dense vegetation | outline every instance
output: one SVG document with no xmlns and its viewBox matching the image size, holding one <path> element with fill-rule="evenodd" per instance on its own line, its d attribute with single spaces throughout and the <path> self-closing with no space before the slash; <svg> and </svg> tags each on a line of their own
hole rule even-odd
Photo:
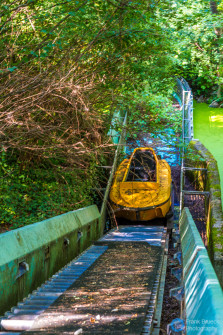
<svg viewBox="0 0 223 335">
<path fill-rule="evenodd" d="M 190 83 L 197 97 L 201 95 L 212 100 L 221 97 L 222 93 L 223 75 L 223 60 L 222 56 L 223 50 L 223 37 L 222 33 L 223 21 L 223 1 L 217 1 L 201 0 L 195 1 L 180 1 L 176 2 L 167 19 L 173 32 L 173 38 L 177 40 L 175 51 L 175 56 L 178 62 L 177 73 L 183 75 Z"/>
<path fill-rule="evenodd" d="M 128 132 L 130 137 L 140 130 L 153 131 L 171 125 L 178 129 L 179 122 L 172 110 L 172 94 L 175 84 L 174 77 L 181 75 L 187 78 L 197 94 L 213 98 L 221 96 L 222 72 L 222 1 L 146 0 L 85 0 L 79 1 L 63 0 L 3 0 L 0 5 L 0 65 L 0 92 L 1 182 L 1 206 L 0 223 L 4 226 L 18 226 L 32 222 L 92 203 L 92 188 L 98 186 L 101 178 L 101 170 L 96 165 L 104 164 L 114 149 L 112 143 L 106 134 L 109 128 L 113 112 L 116 110 L 129 111 L 129 121 Z"/>
</svg>

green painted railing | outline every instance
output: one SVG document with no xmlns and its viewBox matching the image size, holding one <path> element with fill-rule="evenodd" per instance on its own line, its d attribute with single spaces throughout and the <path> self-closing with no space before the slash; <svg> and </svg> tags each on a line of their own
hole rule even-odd
<svg viewBox="0 0 223 335">
<path fill-rule="evenodd" d="M 96 205 L 88 207 L 71 212 L 8 232 L 0 234 L 0 244 L 1 248 L 0 257 L 0 315 L 10 308 L 36 288 L 90 245 L 101 236 L 100 219 L 100 214 Z"/>
<path fill-rule="evenodd" d="M 223 334 L 223 321 L 222 317 L 223 293 L 217 277 L 211 263 L 199 233 L 188 208 L 184 208 L 180 220 L 180 231 L 182 252 L 183 270 L 183 276 L 185 292 L 185 304 L 187 335 Z"/>
</svg>

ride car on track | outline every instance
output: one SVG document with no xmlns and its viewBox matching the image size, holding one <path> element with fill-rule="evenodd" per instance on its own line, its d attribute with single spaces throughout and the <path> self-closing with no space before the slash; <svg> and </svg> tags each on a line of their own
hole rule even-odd
<svg viewBox="0 0 223 335">
<path fill-rule="evenodd" d="M 110 193 L 110 200 L 111 206 L 114 211 L 116 217 L 119 217 L 134 221 L 146 221 L 158 218 L 166 218 L 171 212 L 172 196 L 171 198 L 172 187 L 171 170 L 169 164 L 164 160 L 160 159 L 152 148 L 147 147 L 145 148 L 136 148 L 129 159 L 123 160 L 116 171 Z"/>
</svg>

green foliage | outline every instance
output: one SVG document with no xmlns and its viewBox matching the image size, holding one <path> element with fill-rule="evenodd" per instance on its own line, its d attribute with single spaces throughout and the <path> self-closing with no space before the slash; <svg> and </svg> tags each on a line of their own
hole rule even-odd
<svg viewBox="0 0 223 335">
<path fill-rule="evenodd" d="M 94 1 L 20 0 L 3 0 L 0 5 L 0 51 L 0 101 L 1 115 L 0 134 L 1 144 L 6 151 L 2 151 L 1 167 L 1 223 L 14 227 L 40 220 L 76 208 L 85 206 L 92 202 L 94 197 L 91 193 L 92 186 L 97 183 L 97 173 L 94 166 L 110 151 L 110 143 L 106 136 L 114 110 L 128 110 L 131 121 L 129 128 L 131 132 L 141 129 L 156 129 L 174 123 L 170 100 L 174 81 L 171 76 L 175 62 L 172 52 L 172 41 L 166 33 L 166 28 L 162 26 L 157 5 L 153 0 L 149 1 L 98 0 Z M 158 2 L 160 10 L 168 4 L 168 0 Z"/>
<path fill-rule="evenodd" d="M 222 54 L 223 49 L 222 45 L 222 28 L 223 22 L 220 10 L 222 5 L 222 1 L 215 1 L 216 4 L 219 4 L 219 12 L 212 14 L 209 0 L 185 1 L 171 1 L 171 5 L 166 10 L 166 26 L 169 33 L 175 41 L 175 46 L 174 51 L 177 64 L 176 69 L 176 75 L 182 75 L 189 81 L 196 95 L 203 95 L 208 97 L 211 95 L 216 95 L 218 87 L 222 84 L 223 67 Z"/>
<path fill-rule="evenodd" d="M 0 162 L 0 187 L 1 191 L 0 204 L 1 209 L 0 214 L 0 227 L 7 230 L 16 228 L 52 217 L 73 210 L 90 205 L 97 199 L 95 189 L 99 183 L 103 178 L 103 174 L 95 166 L 95 162 L 93 157 L 88 169 L 88 173 L 86 176 L 86 171 L 79 169 L 74 170 L 70 168 L 58 166 L 49 166 L 21 168 L 21 163 L 8 153 L 2 150 Z"/>
<path fill-rule="evenodd" d="M 205 164 L 205 159 L 198 153 L 192 148 L 194 147 L 186 147 L 185 150 L 186 148 L 185 159 L 186 159 L 191 162 L 204 162 Z"/>
<path fill-rule="evenodd" d="M 147 86 L 145 84 L 145 88 L 140 92 L 135 93 L 132 97 L 131 105 L 129 105 L 130 111 L 128 120 L 129 130 L 135 134 L 143 132 L 151 132 L 153 133 L 159 131 L 161 132 L 164 128 L 164 127 L 168 127 L 174 129 L 176 133 L 179 132 L 181 123 L 181 111 L 175 111 L 172 104 L 172 100 L 165 95 L 161 94 L 150 93 Z"/>
<path fill-rule="evenodd" d="M 1 144 L 8 148 L 14 148 L 31 161 L 60 158 L 64 156 L 73 165 L 79 156 L 82 163 L 97 150 L 103 140 L 110 121 L 110 114 L 121 105 L 122 110 L 127 107 L 133 115 L 136 104 L 146 106 L 146 113 L 151 111 L 150 123 L 157 125 L 164 117 L 156 118 L 154 112 L 158 100 L 171 97 L 173 86 L 172 74 L 175 62 L 172 52 L 173 43 L 167 34 L 157 7 L 153 1 L 107 1 L 102 0 L 90 1 L 45 1 L 10 0 L 1 2 L 0 9 L 1 20 L 0 29 L 1 37 L 0 42 L 1 58 L 0 77 L 0 105 L 3 112 L 0 127 Z M 167 5 L 169 1 L 159 1 L 159 11 Z M 167 109 L 165 100 L 159 105 Z M 150 102 L 146 95 L 150 93 Z M 162 107 L 158 110 L 162 114 Z M 138 122 L 144 123 L 145 119 Z"/>
<path fill-rule="evenodd" d="M 1 144 L 7 151 L 7 155 L 3 150 L 0 168 L 2 173 L 1 218 L 2 224 L 20 225 L 30 223 L 92 202 L 93 197 L 90 190 L 97 181 L 98 175 L 94 167 L 109 151 L 110 143 L 106 136 L 114 110 L 129 111 L 128 133 L 136 137 L 138 132 L 164 132 L 166 127 L 179 131 L 181 122 L 179 112 L 172 109 L 172 95 L 174 88 L 174 76 L 183 75 L 192 84 L 196 94 L 210 95 L 210 90 L 215 92 L 222 82 L 222 19 L 220 15 L 222 11 L 222 1 L 218 1 L 218 14 L 212 15 L 208 0 L 187 1 L 151 0 L 134 1 L 118 0 L 73 1 L 43 0 L 3 0 L 0 5 L 0 103 L 1 113 L 0 134 Z"/>
</svg>

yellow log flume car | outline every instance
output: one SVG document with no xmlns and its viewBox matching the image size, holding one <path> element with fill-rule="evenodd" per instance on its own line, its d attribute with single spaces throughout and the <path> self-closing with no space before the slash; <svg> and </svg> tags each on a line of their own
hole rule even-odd
<svg viewBox="0 0 223 335">
<path fill-rule="evenodd" d="M 162 160 L 157 156 L 152 148 L 136 148 L 129 159 L 125 159 L 119 166 L 116 172 L 110 193 L 110 202 L 116 217 L 134 221 L 146 221 L 158 218 L 164 218 L 171 214 L 171 186 L 172 182 L 171 177 L 171 170 L 169 164 L 164 160 Z"/>
</svg>

